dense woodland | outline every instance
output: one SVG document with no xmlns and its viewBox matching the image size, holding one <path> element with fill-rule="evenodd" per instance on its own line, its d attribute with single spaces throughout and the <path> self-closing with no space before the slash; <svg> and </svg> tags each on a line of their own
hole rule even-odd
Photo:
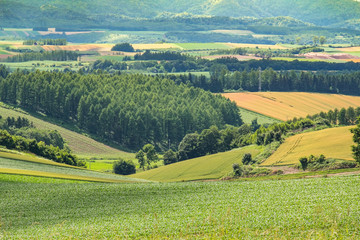
<svg viewBox="0 0 360 240">
<path fill-rule="evenodd" d="M 55 73 L 37 71 L 32 73 L 17 71 L 9 74 L 3 66 L 0 70 L 0 85 L 1 101 L 17 105 L 33 111 L 40 111 L 50 116 L 73 122 L 83 129 L 91 133 L 114 141 L 131 149 L 136 149 L 146 143 L 153 143 L 159 146 L 177 145 L 186 134 L 208 128 L 213 125 L 222 127 L 226 124 L 237 126 L 243 124 L 236 105 L 223 97 L 214 95 L 209 92 L 182 84 L 178 85 L 171 80 L 155 77 L 140 75 L 81 74 L 77 73 Z"/>
</svg>

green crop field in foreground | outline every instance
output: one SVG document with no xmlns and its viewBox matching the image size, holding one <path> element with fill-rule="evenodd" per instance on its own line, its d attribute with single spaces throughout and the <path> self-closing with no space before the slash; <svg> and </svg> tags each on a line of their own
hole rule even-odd
<svg viewBox="0 0 360 240">
<path fill-rule="evenodd" d="M 247 153 L 251 153 L 253 158 L 261 152 L 261 147 L 257 146 L 248 146 L 243 148 L 237 149 L 230 151 L 206 156 L 188 160 L 153 169 L 151 170 L 132 175 L 131 177 L 156 181 L 170 182 L 175 181 L 186 181 L 206 179 L 218 179 L 222 177 L 232 171 L 232 165 L 235 163 L 241 163 L 243 156 Z"/>
<path fill-rule="evenodd" d="M 0 238 L 7 239 L 358 239 L 360 235 L 360 176 L 292 180 L 243 182 L 203 182 L 148 184 L 81 184 L 1 183 L 0 193 Z"/>
</svg>

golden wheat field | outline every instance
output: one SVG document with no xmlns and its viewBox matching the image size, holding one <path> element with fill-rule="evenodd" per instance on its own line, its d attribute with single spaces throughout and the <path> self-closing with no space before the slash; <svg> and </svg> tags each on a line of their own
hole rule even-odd
<svg viewBox="0 0 360 240">
<path fill-rule="evenodd" d="M 360 97 L 336 94 L 304 93 L 306 92 L 258 92 L 256 93 L 226 93 L 222 95 L 233 101 L 235 101 L 238 106 L 252 111 L 284 121 L 292 119 L 295 117 L 306 117 L 307 115 L 311 115 L 319 113 L 323 111 L 327 112 L 336 108 L 341 109 L 342 107 L 346 108 L 351 106 L 354 107 L 360 107 Z"/>
<path fill-rule="evenodd" d="M 277 165 L 298 164 L 300 157 L 308 156 L 312 154 L 316 156 L 323 154 L 328 158 L 348 160 L 354 160 L 352 155 L 351 146 L 353 145 L 352 134 L 349 130 L 355 126 L 349 126 L 345 127 L 342 127 L 327 129 L 295 135 L 286 139 L 284 143 L 263 163 L 260 165 Z"/>
</svg>

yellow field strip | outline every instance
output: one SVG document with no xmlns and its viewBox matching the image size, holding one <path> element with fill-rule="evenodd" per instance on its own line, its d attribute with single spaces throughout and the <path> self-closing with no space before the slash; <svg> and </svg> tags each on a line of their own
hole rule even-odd
<svg viewBox="0 0 360 240">
<path fill-rule="evenodd" d="M 295 117 L 305 117 L 308 115 L 313 115 L 323 111 L 327 112 L 336 108 L 341 109 L 342 107 L 347 108 L 351 106 L 354 107 L 360 107 L 360 97 L 336 94 L 305 93 L 303 92 L 261 92 L 259 93 L 229 93 L 221 94 L 224 96 L 235 102 L 239 107 L 284 121 L 293 119 Z"/>
<path fill-rule="evenodd" d="M 84 181 L 95 182 L 116 183 L 123 183 L 127 182 L 128 183 L 133 181 L 119 180 L 106 179 L 100 178 L 86 177 L 74 175 L 63 174 L 46 172 L 39 171 L 23 170 L 16 169 L 0 168 L 0 173 L 9 174 L 22 175 L 40 177 L 55 178 L 64 179 L 75 180 Z"/>
<path fill-rule="evenodd" d="M 353 126 L 349 126 L 345 127 L 342 127 L 326 129 L 319 131 L 317 131 L 300 134 L 287 138 L 283 144 L 263 163 L 260 165 L 278 165 L 299 164 L 299 158 L 308 156 L 312 154 L 316 156 L 323 154 L 328 158 L 347 160 L 354 160 L 352 154 L 351 145 L 353 145 L 352 136 L 350 129 L 355 127 Z"/>
</svg>

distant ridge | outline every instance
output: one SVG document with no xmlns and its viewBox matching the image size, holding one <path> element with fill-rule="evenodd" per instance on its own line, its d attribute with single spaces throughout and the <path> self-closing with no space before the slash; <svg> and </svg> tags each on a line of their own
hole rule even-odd
<svg viewBox="0 0 360 240">
<path fill-rule="evenodd" d="M 241 0 L 195 0 L 191 1 L 183 0 L 159 0 L 155 1 L 149 0 L 135 0 L 131 1 L 123 0 L 108 0 L 98 1 L 80 0 L 76 1 L 64 0 L 60 1 L 54 0 L 34 0 L 30 1 L 26 0 L 2 0 L 0 3 L 0 24 L 6 26 L 40 26 L 52 24 L 53 25 L 73 22 L 74 26 L 81 22 L 83 26 L 93 27 L 100 24 L 111 26 L 126 18 L 154 18 L 166 12 L 171 13 L 185 13 L 199 15 L 236 17 L 254 17 L 258 18 L 284 16 L 289 16 L 303 21 L 322 26 L 339 25 L 351 20 L 360 19 L 360 2 L 352 0 L 279 0 L 255 0 L 251 1 Z"/>
</svg>

